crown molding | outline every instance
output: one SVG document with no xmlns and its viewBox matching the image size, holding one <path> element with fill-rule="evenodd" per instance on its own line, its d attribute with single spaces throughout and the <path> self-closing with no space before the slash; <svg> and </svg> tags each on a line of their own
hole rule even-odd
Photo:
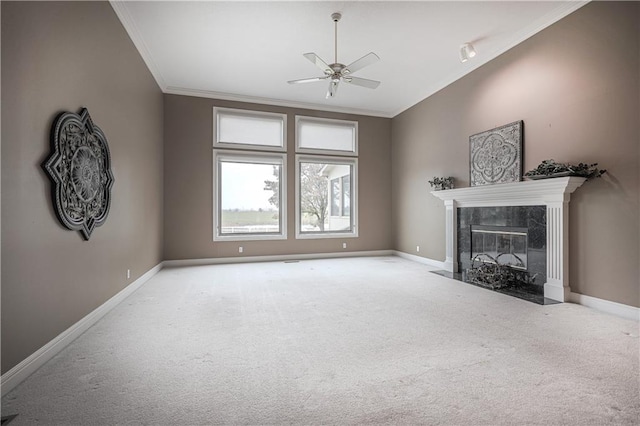
<svg viewBox="0 0 640 426">
<path fill-rule="evenodd" d="M 122 0 L 109 0 L 109 2 L 139 53 L 151 73 L 156 81 L 162 92 L 165 92 L 166 84 L 161 72 L 150 51 L 143 39 L 137 26 L 126 5 L 127 2 Z"/>
<path fill-rule="evenodd" d="M 419 95 L 416 101 L 389 114 L 392 118 L 411 108 L 446 87 L 518 45 L 546 28 L 550 26 L 589 3 L 592 0 L 578 1 L 568 0 L 561 6 L 556 9 L 552 12 L 545 15 L 526 27 L 517 32 L 505 47 L 488 52 L 483 52 L 479 55 L 463 64 L 457 71 L 436 83 L 432 85 Z"/>
<path fill-rule="evenodd" d="M 141 35 L 128 9 L 124 0 L 109 0 L 112 7 L 163 93 L 261 104 L 361 115 L 386 118 L 392 118 L 411 108 L 456 81 L 516 46 L 551 25 L 589 3 L 592 0 L 578 1 L 568 0 L 552 12 L 545 15 L 528 26 L 523 28 L 515 34 L 510 43 L 504 47 L 481 55 L 482 61 L 478 55 L 473 61 L 468 61 L 452 74 L 430 86 L 407 105 L 394 111 L 385 111 L 333 106 L 311 103 L 259 97 L 196 89 L 168 86 Z"/>
<path fill-rule="evenodd" d="M 313 110 L 369 116 L 387 118 L 392 118 L 392 115 L 383 111 L 344 107 L 340 107 L 293 101 L 242 95 L 220 92 L 169 86 L 163 92 L 167 94 L 183 95 L 223 100 L 235 101 L 249 103 L 254 103 L 270 105 Z"/>
</svg>

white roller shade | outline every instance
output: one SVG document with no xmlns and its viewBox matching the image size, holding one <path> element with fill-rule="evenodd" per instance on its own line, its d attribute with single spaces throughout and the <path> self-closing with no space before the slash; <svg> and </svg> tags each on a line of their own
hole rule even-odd
<svg viewBox="0 0 640 426">
<path fill-rule="evenodd" d="M 322 151 L 352 153 L 357 153 L 357 123 L 351 121 L 333 120 L 304 117 L 297 117 L 296 125 L 297 135 L 297 147 L 299 152 L 310 151 Z"/>
<path fill-rule="evenodd" d="M 222 109 L 215 108 L 214 112 L 216 119 L 216 144 L 249 145 L 263 147 L 273 147 L 284 148 L 285 119 L 282 114 L 261 113 L 238 110 Z"/>
</svg>

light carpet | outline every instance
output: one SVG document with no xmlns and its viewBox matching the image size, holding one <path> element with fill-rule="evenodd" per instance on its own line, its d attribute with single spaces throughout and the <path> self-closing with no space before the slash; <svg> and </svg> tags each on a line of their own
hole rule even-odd
<svg viewBox="0 0 640 426">
<path fill-rule="evenodd" d="M 2 415 L 18 414 L 12 425 L 50 424 L 79 425 L 125 424 L 182 425 L 221 424 L 333 424 L 554 425 L 639 424 L 640 418 L 638 323 L 572 304 L 542 306 L 435 275 L 424 265 L 394 257 L 360 258 L 204 266 L 164 269 L 2 400 Z"/>
</svg>

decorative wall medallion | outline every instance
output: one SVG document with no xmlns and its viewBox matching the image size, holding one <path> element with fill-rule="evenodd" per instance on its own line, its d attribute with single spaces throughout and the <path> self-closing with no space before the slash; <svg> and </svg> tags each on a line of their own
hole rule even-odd
<svg viewBox="0 0 640 426">
<path fill-rule="evenodd" d="M 518 121 L 494 129 L 470 136 L 470 186 L 512 182 L 516 182 L 522 180 L 522 155 L 523 121 Z"/>
<path fill-rule="evenodd" d="M 94 228 L 103 224 L 108 216 L 114 179 L 111 169 L 110 155 L 106 137 L 100 128 L 94 124 L 87 109 L 83 108 L 79 114 L 64 112 L 58 115 L 51 129 L 51 153 L 43 166 L 53 183 L 52 190 L 53 202 L 58 218 L 67 229 L 80 231 L 85 240 L 89 240 Z"/>
</svg>

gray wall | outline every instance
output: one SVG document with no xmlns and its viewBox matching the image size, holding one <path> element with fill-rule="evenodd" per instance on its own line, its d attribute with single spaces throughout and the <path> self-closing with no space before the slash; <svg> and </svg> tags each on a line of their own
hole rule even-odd
<svg viewBox="0 0 640 426">
<path fill-rule="evenodd" d="M 444 260 L 444 207 L 429 193 L 428 180 L 437 175 L 455 175 L 458 187 L 468 185 L 468 135 L 519 119 L 525 120 L 525 171 L 534 167 L 542 160 L 597 162 L 611 171 L 605 178 L 587 183 L 574 194 L 571 205 L 571 284 L 574 291 L 639 307 L 638 283 L 640 256 L 639 172 L 640 158 L 640 5 L 636 3 L 592 3 L 391 120 L 386 119 L 169 95 L 163 95 L 107 2 L 2 2 L 2 369 L 4 373 L 164 259 L 183 259 L 239 256 L 236 242 L 212 242 L 212 105 L 284 112 L 289 115 L 288 241 L 243 242 L 244 256 L 342 251 L 342 239 L 294 240 L 293 116 L 297 114 L 356 120 L 360 123 L 359 192 L 360 238 L 347 240 L 349 251 L 396 249 L 415 254 L 415 245 L 421 245 L 421 256 Z M 39 165 L 49 153 L 49 130 L 54 116 L 62 110 L 76 111 L 85 105 L 109 139 L 115 180 L 112 208 L 106 224 L 97 229 L 89 242 L 83 242 L 78 233 L 65 230 L 55 217 L 50 198 L 50 183 Z M 131 279 L 126 280 L 126 269 L 132 269 Z"/>
<path fill-rule="evenodd" d="M 415 254 L 416 244 L 421 246 L 420 256 L 440 260 L 445 258 L 444 209 L 442 202 L 430 195 L 428 181 L 434 176 L 454 176 L 458 187 L 469 186 L 468 145 L 469 135 L 521 119 L 525 122 L 524 170 L 530 170 L 546 159 L 568 162 L 597 162 L 609 172 L 604 178 L 588 182 L 574 193 L 570 206 L 570 284 L 574 292 L 640 307 L 639 285 L 640 229 L 639 225 L 640 161 L 640 5 L 636 2 L 593 2 L 584 7 L 394 118 L 392 124 L 393 223 L 396 249 Z M 477 49 L 482 56 L 482 44 L 478 42 Z"/>
<path fill-rule="evenodd" d="M 2 289 L 2 373 L 10 369 L 161 261 L 162 251 L 162 157 L 163 121 L 162 94 L 108 2 L 3 2 L 2 12 Z M 62 110 L 77 112 L 82 105 L 88 108 L 94 121 L 106 134 L 110 147 L 115 184 L 112 191 L 112 207 L 106 223 L 95 230 L 89 242 L 83 241 L 79 233 L 63 229 L 55 216 L 50 195 L 50 184 L 40 165 L 49 153 L 49 130 L 55 115 Z M 126 279 L 126 269 L 131 269 L 131 279 Z"/>
<path fill-rule="evenodd" d="M 391 120 L 387 119 L 289 108 L 173 95 L 165 95 L 165 146 L 164 253 L 165 259 L 184 259 L 335 252 L 343 251 L 342 242 L 347 241 L 347 251 L 380 250 L 392 248 L 391 220 L 391 175 L 389 158 L 391 154 Z M 212 157 L 213 131 L 213 105 L 217 106 L 278 112 L 288 114 L 288 166 L 287 198 L 288 239 L 280 241 L 213 242 L 213 180 Z M 294 172 L 295 168 L 294 137 L 295 114 L 353 120 L 359 123 L 358 195 L 359 199 L 359 238 L 337 239 L 295 240 Z M 238 252 L 238 245 L 245 249 L 241 256 Z"/>
</svg>

